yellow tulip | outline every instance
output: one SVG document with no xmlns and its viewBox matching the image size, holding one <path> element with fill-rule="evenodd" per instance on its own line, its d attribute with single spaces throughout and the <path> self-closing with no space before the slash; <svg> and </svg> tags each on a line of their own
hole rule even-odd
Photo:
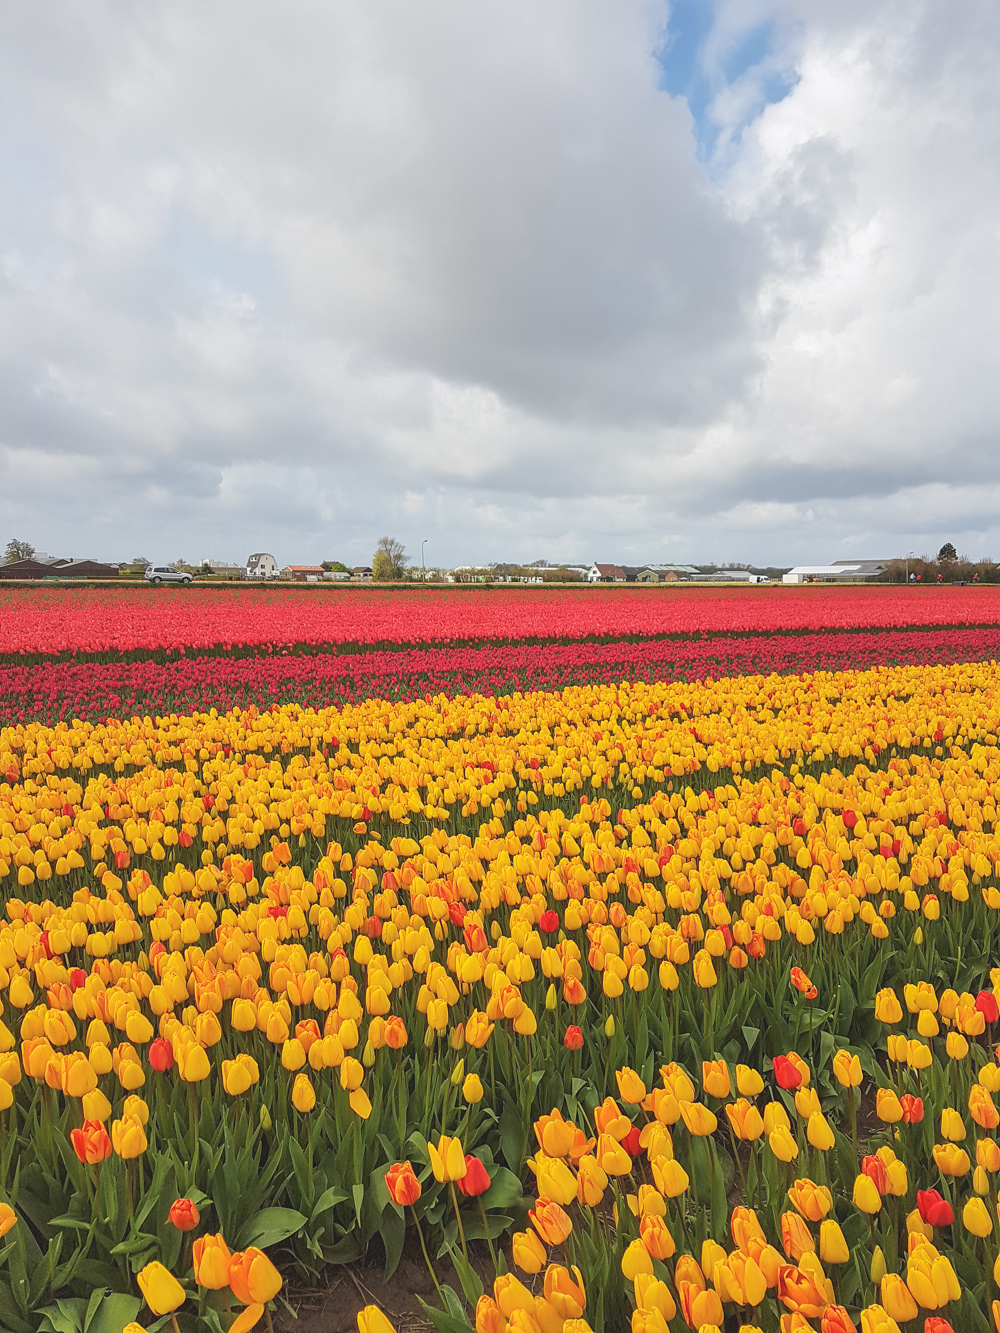
<svg viewBox="0 0 1000 1333">
<path fill-rule="evenodd" d="M 111 1128 L 111 1138 L 114 1152 L 123 1159 L 132 1159 L 141 1155 L 147 1149 L 147 1140 L 143 1125 L 138 1119 L 130 1116 L 113 1122 Z"/>
<path fill-rule="evenodd" d="M 827 1151 L 835 1144 L 835 1137 L 829 1124 L 821 1112 L 817 1111 L 810 1115 L 807 1127 L 807 1139 L 813 1147 L 821 1151 Z"/>
<path fill-rule="evenodd" d="M 374 1303 L 366 1306 L 358 1313 L 357 1318 L 358 1333 L 396 1333 L 394 1327 L 383 1312 Z"/>
<path fill-rule="evenodd" d="M 136 1279 L 148 1308 L 154 1315 L 159 1316 L 170 1314 L 181 1306 L 187 1297 L 182 1286 L 163 1264 L 157 1261 L 150 1262 L 137 1274 Z"/>
<path fill-rule="evenodd" d="M 312 1084 L 306 1075 L 301 1073 L 296 1076 L 293 1086 L 291 1098 L 294 1109 L 303 1114 L 307 1114 L 316 1106 L 316 1094 Z"/>
<path fill-rule="evenodd" d="M 702 1069 L 702 1085 L 706 1094 L 721 1100 L 729 1097 L 731 1090 L 731 1083 L 729 1073 L 725 1061 L 721 1060 L 703 1062 Z"/>
<path fill-rule="evenodd" d="M 835 1054 L 833 1062 L 833 1071 L 839 1083 L 845 1087 L 859 1087 L 863 1077 L 859 1057 L 841 1049 Z"/>
<path fill-rule="evenodd" d="M 193 1242 L 192 1261 L 195 1279 L 198 1285 L 210 1290 L 219 1290 L 229 1286 L 229 1271 L 231 1255 L 222 1235 L 204 1235 Z"/>
<path fill-rule="evenodd" d="M 471 1073 L 465 1077 L 462 1087 L 462 1094 L 465 1101 L 470 1104 L 478 1104 L 484 1096 L 484 1088 L 478 1075 Z"/>
<path fill-rule="evenodd" d="M 467 1170 L 464 1150 L 460 1140 L 456 1137 L 441 1136 L 436 1146 L 428 1142 L 428 1151 L 434 1177 L 440 1182 L 456 1181 L 464 1178 Z"/>
<path fill-rule="evenodd" d="M 621 1270 L 626 1280 L 633 1281 L 639 1273 L 652 1275 L 654 1271 L 651 1257 L 641 1240 L 637 1239 L 629 1244 L 622 1257 L 621 1264 Z"/>
<path fill-rule="evenodd" d="M 856 1178 L 853 1191 L 853 1203 L 864 1213 L 872 1215 L 880 1211 L 882 1206 L 882 1199 L 876 1186 L 868 1175 L 861 1173 Z"/>
<path fill-rule="evenodd" d="M 512 1258 L 518 1268 L 530 1275 L 535 1275 L 541 1271 L 547 1260 L 547 1251 L 534 1230 L 514 1233 L 512 1240 Z"/>
<path fill-rule="evenodd" d="M 981 1198 L 975 1197 L 969 1199 L 963 1210 L 962 1216 L 963 1224 L 968 1231 L 978 1237 L 984 1237 L 990 1235 L 993 1229 L 993 1222 L 990 1214 Z"/>
</svg>

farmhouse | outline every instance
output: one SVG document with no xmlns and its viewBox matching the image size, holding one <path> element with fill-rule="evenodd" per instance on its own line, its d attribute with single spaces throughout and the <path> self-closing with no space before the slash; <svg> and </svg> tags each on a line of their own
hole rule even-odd
<svg viewBox="0 0 1000 1333">
<path fill-rule="evenodd" d="M 301 582 L 317 582 L 324 578 L 326 572 L 321 565 L 289 565 L 281 569 L 281 577 Z"/>
<path fill-rule="evenodd" d="M 643 567 L 637 575 L 637 581 L 645 583 L 653 583 L 670 582 L 693 579 L 700 572 L 693 566 L 674 564 L 654 564 Z"/>
<path fill-rule="evenodd" d="M 274 556 L 268 553 L 253 553 L 248 558 L 246 568 L 246 578 L 276 578 L 279 574 L 279 568 Z"/>
<path fill-rule="evenodd" d="M 624 569 L 616 565 L 596 563 L 590 567 L 587 573 L 587 580 L 592 583 L 614 583 L 627 581 L 627 575 Z"/>
</svg>

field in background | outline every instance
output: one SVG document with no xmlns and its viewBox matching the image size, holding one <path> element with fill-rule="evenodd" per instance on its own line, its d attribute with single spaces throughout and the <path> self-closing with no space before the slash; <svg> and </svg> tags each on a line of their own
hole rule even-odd
<svg viewBox="0 0 1000 1333">
<path fill-rule="evenodd" d="M 464 587 L 345 588 L 335 587 L 88 588 L 0 587 L 0 660 L 11 656 L 156 654 L 212 650 L 227 653 L 264 646 L 272 650 L 305 646 L 401 646 L 491 642 L 611 640 L 711 633 L 760 633 L 810 630 L 994 625 L 1000 621 L 1000 587 L 787 587 L 783 585 L 728 588 L 623 585 L 574 588 Z"/>
</svg>

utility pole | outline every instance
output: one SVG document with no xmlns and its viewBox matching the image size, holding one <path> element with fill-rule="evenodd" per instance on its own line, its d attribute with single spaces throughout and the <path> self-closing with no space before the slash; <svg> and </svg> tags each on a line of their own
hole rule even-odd
<svg viewBox="0 0 1000 1333">
<path fill-rule="evenodd" d="M 426 582 L 426 567 L 424 553 L 424 549 L 427 543 L 428 539 L 423 539 L 421 546 L 421 554 L 423 573 L 423 581 Z"/>
<path fill-rule="evenodd" d="M 911 557 L 915 557 L 915 553 L 911 551 L 907 553 L 905 558 L 906 580 L 907 586 L 909 582 L 909 560 Z"/>
</svg>

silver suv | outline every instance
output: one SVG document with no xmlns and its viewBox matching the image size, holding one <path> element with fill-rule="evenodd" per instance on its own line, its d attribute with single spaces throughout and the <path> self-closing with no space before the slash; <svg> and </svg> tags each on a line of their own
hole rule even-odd
<svg viewBox="0 0 1000 1333">
<path fill-rule="evenodd" d="M 144 576 L 146 580 L 155 585 L 167 582 L 183 584 L 190 584 L 192 580 L 192 575 L 167 566 L 155 566 L 151 565 L 146 568 Z"/>
</svg>

